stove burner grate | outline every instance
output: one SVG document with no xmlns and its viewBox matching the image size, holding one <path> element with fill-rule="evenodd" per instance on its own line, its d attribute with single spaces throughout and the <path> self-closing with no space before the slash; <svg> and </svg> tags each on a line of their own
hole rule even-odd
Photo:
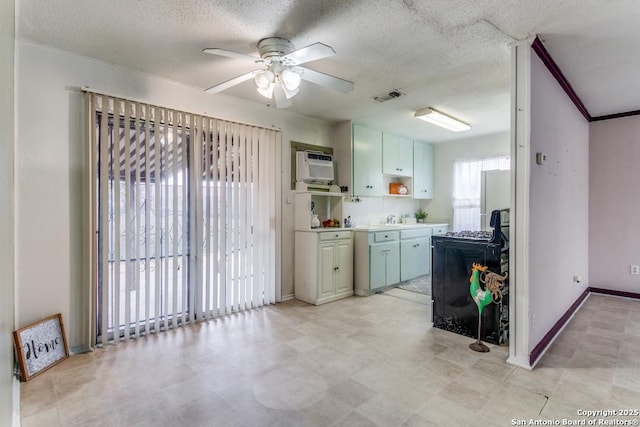
<svg viewBox="0 0 640 427">
<path fill-rule="evenodd" d="M 489 240 L 493 237 L 493 233 L 489 231 L 474 231 L 462 230 L 464 231 L 452 232 L 447 232 L 446 235 L 448 237 L 452 237 L 465 239 L 484 240 Z"/>
</svg>

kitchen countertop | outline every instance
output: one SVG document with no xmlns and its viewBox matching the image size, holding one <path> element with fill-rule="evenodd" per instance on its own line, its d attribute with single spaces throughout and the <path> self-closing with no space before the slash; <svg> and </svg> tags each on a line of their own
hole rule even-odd
<svg viewBox="0 0 640 427">
<path fill-rule="evenodd" d="M 317 227 L 319 228 L 301 229 L 297 229 L 294 231 L 315 232 L 327 232 L 346 231 L 351 231 L 355 230 L 355 228 L 335 227 Z"/>
<path fill-rule="evenodd" d="M 297 230 L 295 231 L 318 232 L 352 231 L 380 231 L 399 230 L 421 228 L 448 226 L 448 223 L 420 223 L 416 224 L 375 224 L 352 227 L 348 228 L 342 227 L 323 227 L 301 230 Z"/>
<path fill-rule="evenodd" d="M 420 228 L 438 227 L 443 226 L 448 226 L 448 223 L 418 223 L 416 224 L 378 224 L 359 226 L 357 226 L 352 230 L 357 231 L 381 231 L 398 230 Z"/>
</svg>

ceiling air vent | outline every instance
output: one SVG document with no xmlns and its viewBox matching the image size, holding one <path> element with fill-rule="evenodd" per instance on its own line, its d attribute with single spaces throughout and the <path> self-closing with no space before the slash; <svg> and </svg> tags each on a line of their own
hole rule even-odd
<svg viewBox="0 0 640 427">
<path fill-rule="evenodd" d="M 383 94 L 372 97 L 373 100 L 380 103 L 388 101 L 399 97 L 405 94 L 398 90 L 394 89 L 388 93 Z"/>
</svg>

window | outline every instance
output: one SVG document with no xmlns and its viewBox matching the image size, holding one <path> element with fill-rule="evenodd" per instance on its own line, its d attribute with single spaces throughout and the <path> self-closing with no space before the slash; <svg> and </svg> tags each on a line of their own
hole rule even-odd
<svg viewBox="0 0 640 427">
<path fill-rule="evenodd" d="M 453 170 L 453 222 L 452 227 L 454 231 L 470 230 L 473 231 L 481 229 L 481 177 L 483 171 L 494 170 L 506 170 L 510 169 L 510 156 L 500 156 L 481 159 L 463 160 L 455 160 Z"/>
</svg>

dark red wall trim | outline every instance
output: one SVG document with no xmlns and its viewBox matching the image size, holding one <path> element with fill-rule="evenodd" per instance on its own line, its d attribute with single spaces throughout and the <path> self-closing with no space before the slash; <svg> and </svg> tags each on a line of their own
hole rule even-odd
<svg viewBox="0 0 640 427">
<path fill-rule="evenodd" d="M 610 295 L 621 297 L 637 299 L 640 299 L 640 295 L 639 293 L 635 293 L 623 291 L 612 290 L 600 288 L 595 288 L 591 287 L 590 289 L 589 287 L 590 292 L 601 294 Z"/>
<path fill-rule="evenodd" d="M 575 92 L 572 87 L 546 49 L 537 35 L 532 44 L 532 48 L 558 82 L 570 99 L 588 122 L 592 120 L 591 116 L 584 105 L 581 100 Z"/>
<path fill-rule="evenodd" d="M 561 318 L 554 325 L 534 348 L 531 352 L 529 358 L 530 366 L 533 366 L 545 349 L 574 313 L 580 305 L 587 297 L 591 289 L 587 288 L 578 298 Z"/>
<path fill-rule="evenodd" d="M 632 116 L 639 115 L 640 115 L 640 110 L 634 110 L 636 111 L 632 111 L 626 112 L 613 114 L 594 117 L 591 118 L 591 121 L 599 121 L 613 119 Z"/>
<path fill-rule="evenodd" d="M 562 328 L 590 293 L 602 294 L 628 298 L 631 298 L 640 300 L 640 293 L 636 293 L 598 288 L 588 287 L 578 298 L 567 311 L 549 331 L 530 353 L 529 360 L 530 366 L 533 366 L 542 354 L 545 349 L 555 337 Z"/>
</svg>

